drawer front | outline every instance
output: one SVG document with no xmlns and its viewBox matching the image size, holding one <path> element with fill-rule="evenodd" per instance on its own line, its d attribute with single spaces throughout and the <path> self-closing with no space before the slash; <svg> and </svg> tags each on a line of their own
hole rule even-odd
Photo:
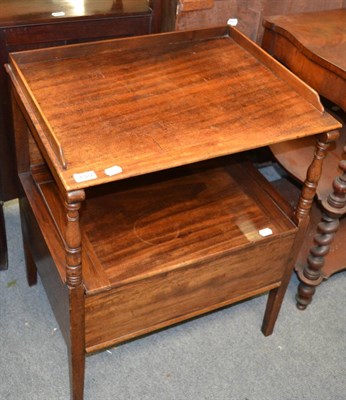
<svg viewBox="0 0 346 400">
<path fill-rule="evenodd" d="M 113 289 L 105 293 L 86 297 L 86 346 L 89 353 L 117 343 L 184 320 L 192 317 L 255 295 L 279 286 L 283 273 L 288 261 L 294 237 L 294 233 L 284 239 L 280 238 L 270 241 L 265 241 L 260 245 L 247 247 L 237 252 L 183 268 Z"/>
<path fill-rule="evenodd" d="M 5 30 L 5 37 L 6 44 L 12 51 L 30 47 L 37 48 L 37 45 L 63 44 L 75 42 L 102 39 L 116 37 L 132 36 L 146 34 L 150 33 L 150 26 L 151 16 L 149 12 L 141 15 L 122 17 L 107 19 L 89 20 L 60 23 L 45 24 L 29 26 L 10 28 Z"/>
</svg>

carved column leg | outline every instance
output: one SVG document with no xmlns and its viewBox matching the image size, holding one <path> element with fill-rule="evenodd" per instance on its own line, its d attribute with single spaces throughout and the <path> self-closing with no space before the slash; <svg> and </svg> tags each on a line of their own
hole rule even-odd
<svg viewBox="0 0 346 400">
<path fill-rule="evenodd" d="M 281 307 L 284 296 L 287 289 L 300 247 L 308 224 L 310 211 L 321 174 L 323 161 L 326 155 L 326 151 L 330 142 L 336 140 L 339 135 L 337 131 L 319 135 L 312 163 L 308 169 L 307 174 L 298 203 L 293 217 L 299 229 L 291 251 L 291 256 L 287 264 L 281 283 L 279 287 L 270 291 L 269 294 L 264 318 L 262 326 L 262 331 L 265 336 L 270 335 L 273 331 L 276 320 Z"/>
<path fill-rule="evenodd" d="M 333 183 L 333 192 L 329 195 L 327 200 L 321 203 L 325 211 L 321 221 L 318 225 L 317 232 L 314 238 L 315 245 L 311 248 L 307 263 L 302 271 L 299 271 L 299 277 L 301 281 L 298 288 L 298 292 L 296 297 L 298 309 L 304 310 L 311 302 L 316 289 L 323 279 L 323 268 L 325 261 L 325 256 L 329 253 L 330 247 L 339 226 L 339 218 L 346 213 L 346 161 L 340 161 L 339 166 L 343 173 L 340 177 L 336 178 Z M 346 153 L 346 146 L 344 150 Z"/>
<path fill-rule="evenodd" d="M 82 276 L 81 253 L 81 235 L 79 223 L 79 215 L 80 203 L 84 198 L 84 191 L 67 192 L 67 200 L 65 204 L 67 212 L 66 245 L 66 283 L 68 287 L 69 295 L 69 315 L 70 327 L 68 349 L 70 374 L 71 396 L 72 400 L 83 400 L 84 384 L 85 358 L 85 336 L 84 303 L 84 289 Z"/>
<path fill-rule="evenodd" d="M 4 202 L 0 201 L 0 270 L 6 270 L 8 267 L 8 260 L 7 247 L 6 234 L 4 217 L 3 210 L 3 203 Z"/>
</svg>

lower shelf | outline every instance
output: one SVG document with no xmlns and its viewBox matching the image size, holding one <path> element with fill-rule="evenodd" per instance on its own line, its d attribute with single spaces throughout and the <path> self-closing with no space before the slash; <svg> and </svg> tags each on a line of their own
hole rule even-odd
<svg viewBox="0 0 346 400">
<path fill-rule="evenodd" d="M 94 188 L 86 192 L 86 200 L 81 209 L 81 220 L 83 263 L 83 274 L 85 285 L 85 325 L 86 351 L 94 351 L 217 308 L 264 292 L 279 286 L 285 270 L 297 229 L 283 211 L 286 206 L 262 176 L 249 164 L 237 160 L 223 159 L 216 162 L 199 164 Z M 22 180 L 28 199 L 49 251 L 59 271 L 63 268 L 64 210 L 58 191 L 53 181 L 36 181 L 37 188 L 33 187 L 35 177 L 23 176 Z M 267 236 L 262 233 L 263 229 L 271 234 Z M 60 272 L 63 284 L 64 275 Z M 46 206 L 40 207 L 40 202 Z"/>
</svg>

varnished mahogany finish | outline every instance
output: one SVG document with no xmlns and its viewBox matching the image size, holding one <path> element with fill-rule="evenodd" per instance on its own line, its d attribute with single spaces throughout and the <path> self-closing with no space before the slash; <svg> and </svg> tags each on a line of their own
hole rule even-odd
<svg viewBox="0 0 346 400">
<path fill-rule="evenodd" d="M 191 33 L 175 33 L 156 36 L 68 46 L 11 55 L 11 71 L 15 81 L 24 80 L 17 94 L 28 99 L 26 106 L 28 113 L 38 116 L 33 120 L 38 136 L 50 145 L 42 149 L 60 185 L 66 190 L 76 190 L 141 174 L 272 144 L 279 136 L 284 140 L 311 135 L 317 131 L 323 132 L 340 125 L 327 114 L 321 114 L 315 108 L 323 110 L 317 95 L 291 74 L 235 30 L 228 35 L 226 27 L 209 30 L 211 38 L 206 41 L 206 31 L 202 30 Z M 85 172 L 85 159 L 89 159 L 87 169 L 95 172 L 97 178 L 78 183 L 72 175 Z M 108 176 L 104 170 L 115 165 L 122 168 L 122 174 Z M 93 141 L 85 139 L 86 119 L 89 131 L 99 132 Z M 254 82 L 252 74 L 253 69 L 260 71 L 260 77 Z M 295 90 L 297 85 L 309 101 L 304 100 Z M 284 79 L 275 78 L 266 64 Z M 277 124 L 277 114 L 282 115 L 281 124 Z"/>
<path fill-rule="evenodd" d="M 260 43 L 263 35 L 262 21 L 269 15 L 285 15 L 326 10 L 346 8 L 346 0 L 238 0 L 165 0 L 164 4 L 168 3 L 172 8 L 166 6 L 166 10 L 163 16 L 164 24 L 168 29 L 177 30 L 203 28 L 214 26 L 226 23 L 229 18 L 238 18 L 238 28 L 251 39 Z"/>
<path fill-rule="evenodd" d="M 338 232 L 340 223 L 339 219 L 346 214 L 346 160 L 339 161 L 339 168 L 343 173 L 333 181 L 333 191 L 329 194 L 328 198 L 322 201 L 322 205 L 324 210 L 322 218 L 317 227 L 317 231 L 314 237 L 314 245 L 310 250 L 306 265 L 303 270 L 298 271 L 301 282 L 298 288 L 297 298 L 298 308 L 304 310 L 311 301 L 317 286 L 323 279 L 329 277 L 331 273 L 335 273 L 337 270 L 346 269 L 346 253 L 344 245 L 339 250 L 345 257 L 342 258 L 341 263 L 336 270 L 331 270 L 330 266 L 324 272 L 325 259 L 329 252 L 335 236 Z M 346 145 L 343 150 L 346 154 Z"/>
<path fill-rule="evenodd" d="M 263 47 L 277 59 L 287 66 L 320 94 L 346 110 L 346 100 L 345 96 L 346 82 L 346 9 L 324 11 L 313 13 L 296 14 L 285 16 L 267 17 L 264 22 L 265 32 L 263 40 Z"/>
<path fill-rule="evenodd" d="M 139 35 L 160 31 L 161 5 L 160 0 L 155 0 L 148 4 L 147 0 L 86 0 L 79 4 L 64 0 L 55 1 L 49 0 L 0 0 L 0 176 L 0 201 L 6 201 L 18 196 L 18 184 L 15 161 L 13 135 L 11 123 L 10 102 L 5 71 L 3 66 L 8 60 L 9 51 L 14 51 L 53 46 L 77 42 L 116 37 Z M 7 256 L 4 226 L 0 218 L 2 260 L 1 258 L 0 269 L 7 268 Z"/>
<path fill-rule="evenodd" d="M 264 292 L 270 291 L 262 328 L 265 335 L 272 333 L 289 280 L 318 180 L 327 143 L 336 136 L 332 131 L 341 125 L 324 111 L 318 97 L 313 91 L 235 29 L 215 28 L 208 30 L 174 33 L 77 45 L 13 54 L 7 67 L 13 87 L 13 104 L 18 170 L 24 192 L 21 207 L 25 248 L 33 280 L 33 261 L 41 275 L 69 349 L 72 399 L 83 399 L 84 356 L 86 352 L 92 352 Z M 232 154 L 269 144 L 320 133 L 318 150 L 307 173 L 305 185 L 295 213 L 252 166 Z M 87 172 L 90 179 L 79 182 L 75 173 Z M 269 227 L 269 237 L 260 233 Z"/>
<path fill-rule="evenodd" d="M 0 91 L 1 95 L 0 112 L 0 156 L 2 183 L 0 190 L 0 198 L 5 201 L 18 196 L 16 174 L 10 114 L 10 104 L 6 81 L 6 73 L 2 65 L 8 61 L 8 53 L 11 51 L 44 47 L 76 42 L 123 36 L 139 35 L 149 33 L 151 29 L 152 12 L 146 0 L 124 1 L 111 1 L 101 0 L 96 3 L 91 0 L 83 1 L 83 7 L 78 8 L 67 1 L 38 0 L 29 2 L 20 0 L 0 0 Z M 51 15 L 55 12 L 64 12 L 64 14 L 56 17 Z"/>
<path fill-rule="evenodd" d="M 346 103 L 345 99 L 346 87 L 346 9 L 285 16 L 268 17 L 264 24 L 266 28 L 263 41 L 263 47 L 315 89 L 322 95 L 342 108 L 344 112 L 339 112 L 340 121 L 345 122 Z M 325 216 L 316 209 L 298 259 L 296 269 L 302 281 L 297 298 L 299 309 L 305 309 L 310 302 L 315 291 L 315 287 L 332 274 L 346 268 L 346 254 L 344 244 L 344 234 L 346 227 L 346 219 L 342 218 L 339 225 L 338 218 L 343 216 L 342 207 L 337 207 L 331 211 L 328 205 Z M 302 181 L 314 144 L 310 137 L 301 140 L 273 145 L 272 150 L 277 159 L 296 177 Z M 323 209 L 331 189 L 332 182 L 338 170 L 338 164 L 346 156 L 342 151 L 346 138 L 346 131 L 344 127 L 336 147 L 330 150 L 317 193 Z M 307 259 L 310 248 L 310 255 Z"/>
</svg>

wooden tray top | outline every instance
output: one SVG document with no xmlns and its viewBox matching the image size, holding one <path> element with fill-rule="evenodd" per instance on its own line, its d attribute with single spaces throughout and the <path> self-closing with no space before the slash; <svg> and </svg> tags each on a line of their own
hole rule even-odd
<svg viewBox="0 0 346 400">
<path fill-rule="evenodd" d="M 324 112 L 316 93 L 240 33 L 231 27 L 209 29 L 112 40 L 22 52 L 12 54 L 7 69 L 34 126 L 36 140 L 58 182 L 66 190 L 74 190 L 250 149 L 335 129 L 341 125 Z M 75 174 L 93 171 L 93 179 L 76 183 Z M 116 173 L 108 168 L 118 166 Z"/>
</svg>

